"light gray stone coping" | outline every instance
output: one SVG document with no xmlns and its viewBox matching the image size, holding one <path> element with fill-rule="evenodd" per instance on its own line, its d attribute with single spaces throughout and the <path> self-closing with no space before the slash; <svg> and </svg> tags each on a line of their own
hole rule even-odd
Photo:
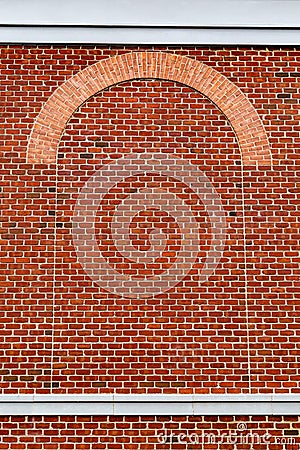
<svg viewBox="0 0 300 450">
<path fill-rule="evenodd" d="M 222 28 L 183 28 L 155 27 L 101 27 L 94 26 L 90 27 L 68 26 L 19 26 L 0 25 L 0 42 L 7 44 L 70 44 L 137 45 L 226 45 L 258 45 L 293 46 L 300 45 L 300 35 L 299 30 L 300 26 L 296 29 L 232 28 L 226 27 Z"/>
<path fill-rule="evenodd" d="M 129 395 L 73 395 L 0 395 L 0 415 L 87 415 L 133 415 L 137 416 L 150 415 L 234 415 L 300 415 L 300 395 L 285 394 L 267 395 L 252 395 L 248 394 L 236 395 L 227 394 L 217 395 L 157 395 L 153 394 Z"/>
</svg>

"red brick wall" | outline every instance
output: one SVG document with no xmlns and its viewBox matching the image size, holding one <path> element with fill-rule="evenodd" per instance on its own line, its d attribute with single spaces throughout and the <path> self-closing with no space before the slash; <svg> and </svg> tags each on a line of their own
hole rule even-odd
<svg viewBox="0 0 300 450">
<path fill-rule="evenodd" d="M 116 83 L 106 82 L 105 89 L 88 98 L 92 91 L 84 90 L 85 77 L 75 93 L 63 98 L 66 106 L 47 103 L 46 116 L 38 115 L 52 93 L 79 71 L 107 58 L 139 50 L 130 48 L 43 46 L 5 46 L 0 49 L 1 129 L 1 270 L 0 277 L 2 338 L 0 375 L 2 393 L 299 393 L 299 155 L 299 51 L 288 48 L 142 48 L 143 52 L 162 52 L 191 58 L 189 75 L 196 61 L 216 70 L 205 87 L 197 89 L 192 77 L 175 80 L 146 77 Z M 206 283 L 199 283 L 200 273 L 212 238 L 209 218 L 204 206 L 186 186 L 165 177 L 135 177 L 124 182 L 121 190 L 115 189 L 98 210 L 97 237 L 108 261 L 124 275 L 149 276 L 149 267 L 137 266 L 119 255 L 110 236 L 111 211 L 128 195 L 147 185 L 169 189 L 188 204 L 200 227 L 198 257 L 188 275 L 170 290 L 150 298 L 126 299 L 106 291 L 89 278 L 79 263 L 72 240 L 71 220 L 78 193 L 89 177 L 105 163 L 143 151 L 176 156 L 206 174 L 222 201 L 227 223 L 227 239 L 223 255 L 215 272 Z M 153 211 L 136 216 L 133 237 L 138 250 L 149 244 L 147 230 L 159 227 L 169 238 L 167 250 L 151 269 L 161 274 L 173 264 L 180 241 L 177 224 L 166 215 Z M 249 112 L 247 98 L 254 107 L 265 129 L 273 159 L 273 168 L 264 156 L 262 165 L 254 166 L 256 155 L 269 154 L 260 123 Z M 236 112 L 230 89 L 222 96 L 228 79 L 241 91 L 241 111 Z M 70 107 L 81 99 L 82 104 L 70 115 Z M 221 79 L 215 94 L 211 87 Z M 44 159 L 35 156 L 41 147 Z M 259 140 L 262 150 L 255 154 Z"/>
<path fill-rule="evenodd" d="M 75 449 L 88 450 L 102 449 L 161 450 L 177 449 L 182 450 L 198 450 L 204 448 L 210 450 L 242 449 L 249 450 L 297 450 L 299 446 L 299 417 L 295 416 L 284 417 L 276 416 L 265 417 L 257 416 L 246 417 L 242 416 L 209 416 L 205 417 L 189 416 L 168 417 L 164 416 L 129 416 L 125 417 L 107 416 L 80 416 L 76 417 L 64 416 L 53 417 L 29 416 L 13 416 L 1 418 L 0 443 L 0 448 L 9 450 L 32 449 L 58 449 L 71 450 Z"/>
</svg>

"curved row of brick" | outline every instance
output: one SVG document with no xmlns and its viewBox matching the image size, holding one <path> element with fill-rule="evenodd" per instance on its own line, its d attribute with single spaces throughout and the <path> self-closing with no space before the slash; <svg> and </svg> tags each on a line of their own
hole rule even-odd
<svg viewBox="0 0 300 450">
<path fill-rule="evenodd" d="M 121 55 L 103 60 L 86 68 L 69 79 L 54 92 L 43 107 L 34 124 L 29 141 L 27 152 L 28 162 L 37 163 L 55 163 L 58 146 L 63 132 L 67 122 L 77 108 L 89 98 L 104 89 L 115 84 L 133 79 L 149 78 L 169 80 L 190 86 L 207 97 L 223 112 L 230 122 L 237 136 L 244 164 L 270 165 L 271 155 L 267 136 L 262 123 L 254 107 L 240 89 L 216 70 L 200 62 L 190 58 L 162 52 L 135 52 Z"/>
</svg>

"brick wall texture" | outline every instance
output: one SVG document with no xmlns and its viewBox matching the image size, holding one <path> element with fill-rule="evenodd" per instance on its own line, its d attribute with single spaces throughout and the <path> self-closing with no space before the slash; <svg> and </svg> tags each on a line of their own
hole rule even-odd
<svg viewBox="0 0 300 450">
<path fill-rule="evenodd" d="M 106 393 L 139 394 L 231 394 L 300 393 L 299 359 L 300 351 L 299 215 L 300 133 L 299 92 L 300 50 L 291 48 L 123 47 L 39 46 L 1 46 L 0 53 L 1 189 L 0 265 L 1 343 L 0 389 L 2 394 L 102 394 Z M 166 246 L 154 263 L 135 261 L 119 253 L 110 230 L 114 212 L 128 196 L 137 195 L 146 188 L 168 190 L 187 205 L 199 226 L 197 256 L 186 276 L 171 288 L 156 295 L 123 297 L 95 282 L 83 268 L 76 252 L 72 232 L 72 219 L 77 199 L 86 181 L 105 164 L 143 153 L 172 156 L 201 171 L 210 181 L 222 204 L 226 221 L 226 240 L 220 260 L 213 273 L 203 282 L 201 275 L 209 249 L 216 238 L 206 206 L 187 185 L 171 176 L 146 173 L 123 179 L 103 198 L 95 220 L 95 233 L 99 249 L 106 260 L 124 279 L 147 279 L 170 270 L 183 243 L 182 231 L 171 215 L 155 206 L 136 212 L 131 224 L 130 238 L 135 249 L 143 253 L 151 247 L 150 231 L 158 230 L 166 236 Z M 255 443 L 254 448 L 284 448 L 274 436 L 298 437 L 297 417 L 109 417 L 6 417 L 1 419 L 0 449 L 204 448 L 191 442 L 182 445 L 171 437 L 165 444 L 159 442 L 156 433 L 166 430 L 236 430 L 242 423 L 261 433 L 268 429 L 273 437 L 271 443 Z M 205 444 L 205 448 L 222 448 L 220 443 Z M 287 450 L 299 448 L 290 442 Z M 252 448 L 244 443 L 237 448 Z M 224 448 L 235 448 L 227 443 Z"/>
</svg>

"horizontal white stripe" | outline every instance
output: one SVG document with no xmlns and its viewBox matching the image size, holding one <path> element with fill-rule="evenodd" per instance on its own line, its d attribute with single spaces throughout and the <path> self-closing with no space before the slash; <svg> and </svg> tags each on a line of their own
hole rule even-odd
<svg viewBox="0 0 300 450">
<path fill-rule="evenodd" d="M 248 395 L 243 395 L 0 395 L 0 415 L 122 415 L 240 415 L 300 415 L 300 395 Z"/>
<path fill-rule="evenodd" d="M 299 29 L 264 29 L 256 28 L 250 29 L 244 28 L 240 29 L 228 28 L 172 28 L 114 27 L 80 27 L 76 26 L 48 27 L 38 26 L 34 27 L 28 26 L 0 26 L 0 42 L 5 43 L 44 44 L 109 44 L 113 45 L 122 44 L 139 44 L 149 45 L 153 44 L 168 45 L 287 45 L 293 46 L 300 45 L 300 34 Z"/>
</svg>

